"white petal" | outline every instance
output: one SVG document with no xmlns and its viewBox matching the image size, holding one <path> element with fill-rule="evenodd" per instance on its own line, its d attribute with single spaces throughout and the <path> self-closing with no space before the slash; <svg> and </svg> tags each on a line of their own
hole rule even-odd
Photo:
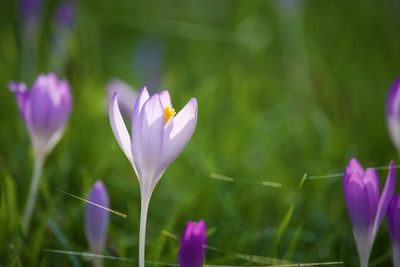
<svg viewBox="0 0 400 267">
<path fill-rule="evenodd" d="M 170 96 L 168 91 L 166 90 L 165 90 L 158 93 L 162 104 L 163 105 L 163 109 L 166 109 L 164 108 L 168 107 L 172 108 L 172 104 Z"/>
<path fill-rule="evenodd" d="M 149 98 L 149 94 L 146 87 L 143 87 L 139 92 L 136 98 L 135 104 L 134 105 L 132 117 L 132 130 L 134 122 L 139 120 L 139 116 L 143 106 L 145 103 Z M 132 132 L 133 134 L 133 131 Z"/>
<path fill-rule="evenodd" d="M 118 104 L 117 95 L 116 91 L 110 99 L 109 106 L 109 118 L 113 133 L 116 138 L 119 145 L 129 160 L 133 165 L 135 169 L 131 152 L 131 140 L 119 108 Z"/>
<path fill-rule="evenodd" d="M 166 126 L 163 149 L 160 161 L 158 167 L 158 171 L 159 175 L 156 176 L 156 180 L 153 181 L 153 186 L 159 181 L 159 177 L 165 170 L 176 158 L 182 151 L 189 141 L 192 136 L 196 126 L 197 118 L 197 103 L 196 99 L 191 99 L 181 111 L 173 118 L 170 121 Z"/>
<path fill-rule="evenodd" d="M 132 151 L 133 159 L 137 168 L 139 179 L 141 184 L 141 188 L 147 192 L 151 191 L 150 185 L 156 171 L 157 164 L 161 155 L 164 136 L 164 111 L 158 94 L 154 94 L 143 106 L 138 121 L 133 121 L 132 144 Z"/>
</svg>

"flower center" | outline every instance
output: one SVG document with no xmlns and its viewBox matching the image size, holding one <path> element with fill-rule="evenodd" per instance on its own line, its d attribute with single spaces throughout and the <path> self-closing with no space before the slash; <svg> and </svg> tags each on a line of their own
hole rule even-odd
<svg viewBox="0 0 400 267">
<path fill-rule="evenodd" d="M 166 107 L 164 110 L 164 124 L 166 125 L 167 123 L 176 113 L 174 109 L 169 107 Z"/>
</svg>

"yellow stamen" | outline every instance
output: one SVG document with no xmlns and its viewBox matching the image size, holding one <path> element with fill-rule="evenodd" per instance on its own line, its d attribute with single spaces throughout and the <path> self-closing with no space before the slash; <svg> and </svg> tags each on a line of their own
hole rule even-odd
<svg viewBox="0 0 400 267">
<path fill-rule="evenodd" d="M 174 109 L 169 107 L 166 107 L 164 110 L 164 124 L 168 124 L 167 123 L 176 113 Z"/>
</svg>

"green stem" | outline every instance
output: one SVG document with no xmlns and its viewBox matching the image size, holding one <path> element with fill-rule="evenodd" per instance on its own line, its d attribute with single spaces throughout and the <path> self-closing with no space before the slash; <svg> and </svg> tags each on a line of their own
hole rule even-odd
<svg viewBox="0 0 400 267">
<path fill-rule="evenodd" d="M 22 230 L 24 234 L 27 234 L 29 227 L 31 219 L 34 206 L 36 201 L 37 193 L 39 187 L 41 174 L 43 169 L 44 157 L 35 157 L 35 162 L 33 174 L 31 181 L 30 190 L 26 205 L 23 213 L 22 220 Z"/>
<path fill-rule="evenodd" d="M 149 203 L 149 198 L 145 196 L 142 196 L 141 203 L 140 225 L 139 240 L 139 267 L 144 267 L 145 265 L 145 244 L 146 228 L 147 218 Z"/>
</svg>

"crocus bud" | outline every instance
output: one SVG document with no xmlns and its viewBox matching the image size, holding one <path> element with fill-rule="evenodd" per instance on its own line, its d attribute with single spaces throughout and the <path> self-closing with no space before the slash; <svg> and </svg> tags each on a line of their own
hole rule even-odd
<svg viewBox="0 0 400 267">
<path fill-rule="evenodd" d="M 109 211 L 100 207 L 109 208 L 109 199 L 108 194 L 104 185 L 101 181 L 97 181 L 92 187 L 87 200 L 100 206 L 97 206 L 89 203 L 86 205 L 85 218 L 85 229 L 86 237 L 88 241 L 91 252 L 98 254 L 102 253 L 104 249 L 108 227 L 109 219 Z"/>
<path fill-rule="evenodd" d="M 25 29 L 25 30 L 30 31 L 36 29 L 40 16 L 41 4 L 42 0 L 20 0 L 19 6 L 20 10 L 20 14 L 21 20 Z"/>
<path fill-rule="evenodd" d="M 51 73 L 47 75 L 39 75 L 33 85 L 32 90 L 28 91 L 24 83 L 10 82 L 9 87 L 11 91 L 15 94 L 19 110 L 29 134 L 36 157 L 43 158 L 51 151 L 61 138 L 70 114 L 72 105 L 72 99 L 69 84 L 64 80 L 59 80 L 55 73 Z"/>
<path fill-rule="evenodd" d="M 118 96 L 120 110 L 125 122 L 131 123 L 131 117 L 133 113 L 135 100 L 137 95 L 137 91 L 130 87 L 128 84 L 121 80 L 117 79 L 114 79 L 107 83 L 106 90 L 107 88 L 108 99 L 111 99 L 115 92 Z"/>
<path fill-rule="evenodd" d="M 393 196 L 390 202 L 387 213 L 388 226 L 392 245 L 393 262 L 395 267 L 400 267 L 400 195 L 397 195 Z"/>
<path fill-rule="evenodd" d="M 182 236 L 181 241 L 178 261 L 180 267 L 200 267 L 202 266 L 205 254 L 206 238 L 206 225 L 204 221 L 200 221 L 197 223 L 189 221 L 186 226 Z"/>
<path fill-rule="evenodd" d="M 355 159 L 351 159 L 344 173 L 343 184 L 344 196 L 348 211 L 353 227 L 353 232 L 360 260 L 361 267 L 367 267 L 369 258 L 373 243 L 380 225 L 385 215 L 391 198 L 394 192 L 396 176 L 393 162 L 391 162 L 384 189 L 380 194 L 379 178 L 374 168 L 363 169 L 359 162 Z"/>
<path fill-rule="evenodd" d="M 72 26 L 74 19 L 75 9 L 74 2 L 71 0 L 66 0 L 62 2 L 61 2 L 57 8 L 56 15 L 56 19 L 58 27 L 63 28 L 69 28 Z"/>
<path fill-rule="evenodd" d="M 386 106 L 387 120 L 389 132 L 391 138 L 397 150 L 400 152 L 400 77 L 394 81 L 394 82 L 388 93 L 387 98 Z"/>
</svg>

